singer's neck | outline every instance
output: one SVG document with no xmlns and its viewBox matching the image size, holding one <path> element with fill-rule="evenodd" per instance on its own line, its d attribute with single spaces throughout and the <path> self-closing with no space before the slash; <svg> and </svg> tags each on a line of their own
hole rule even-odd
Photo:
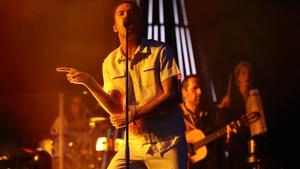
<svg viewBox="0 0 300 169">
<path fill-rule="evenodd" d="M 133 36 L 129 36 L 128 43 L 128 55 L 129 59 L 132 59 L 133 55 L 138 47 L 139 43 L 140 40 L 138 36 L 137 36 L 131 35 Z M 126 55 L 126 38 L 120 38 L 121 47 L 124 54 Z"/>
</svg>

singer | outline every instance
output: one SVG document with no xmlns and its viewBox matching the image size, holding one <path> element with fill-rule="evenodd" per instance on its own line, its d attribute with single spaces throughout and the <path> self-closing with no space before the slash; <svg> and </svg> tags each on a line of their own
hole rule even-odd
<svg viewBox="0 0 300 169">
<path fill-rule="evenodd" d="M 57 68 L 57 72 L 66 72 L 68 80 L 72 83 L 85 85 L 104 109 L 109 113 L 112 124 L 117 128 L 123 127 L 126 123 L 125 104 L 124 100 L 128 96 L 129 118 L 129 130 L 127 131 L 129 136 L 130 157 L 129 168 L 132 169 L 140 168 L 149 169 L 185 169 L 187 158 L 187 146 L 184 134 L 185 128 L 182 113 L 179 107 L 179 94 L 180 72 L 175 61 L 173 51 L 164 43 L 152 40 L 146 40 L 141 38 L 142 28 L 142 14 L 140 8 L 135 2 L 127 0 L 128 1 L 119 1 L 114 8 L 114 21 L 113 30 L 118 36 L 120 42 L 120 46 L 109 54 L 104 61 L 102 67 L 104 84 L 103 89 L 95 79 L 88 74 L 72 68 L 63 67 Z M 121 169 L 126 168 L 125 151 L 125 146 L 121 146 L 119 151 L 112 160 L 108 168 L 111 169 Z M 126 59 L 128 59 L 129 69 L 128 68 L 129 77 L 128 94 L 126 97 L 125 76 Z M 126 58 L 126 34 L 128 37 L 128 58 Z"/>
</svg>

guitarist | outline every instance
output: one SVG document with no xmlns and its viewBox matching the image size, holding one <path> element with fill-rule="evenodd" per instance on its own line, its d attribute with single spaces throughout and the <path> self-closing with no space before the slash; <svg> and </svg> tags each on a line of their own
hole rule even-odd
<svg viewBox="0 0 300 169">
<path fill-rule="evenodd" d="M 188 133 L 194 130 L 200 129 L 205 135 L 219 128 L 218 122 L 216 116 L 216 111 L 212 111 L 208 112 L 208 108 L 204 108 L 209 104 L 204 104 L 205 100 L 201 100 L 202 96 L 202 91 L 200 85 L 200 78 L 196 75 L 191 75 L 184 78 L 182 84 L 181 89 L 183 101 L 180 106 L 183 111 L 185 124 L 187 129 L 186 134 L 187 140 L 189 140 L 187 132 Z M 222 139 L 211 143 L 207 145 L 207 156 L 202 160 L 195 162 L 190 159 L 189 162 L 189 169 L 203 169 L 201 168 L 210 169 L 215 169 L 220 168 L 223 153 L 221 144 L 217 141 L 225 141 Z M 200 136 L 196 136 L 201 140 Z M 191 151 L 191 148 L 188 149 Z"/>
</svg>

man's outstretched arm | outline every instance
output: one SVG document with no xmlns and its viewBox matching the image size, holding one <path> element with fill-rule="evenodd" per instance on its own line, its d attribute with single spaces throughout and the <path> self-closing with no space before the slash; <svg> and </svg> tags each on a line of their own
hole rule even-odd
<svg viewBox="0 0 300 169">
<path fill-rule="evenodd" d="M 109 94 L 104 91 L 102 87 L 92 76 L 87 73 L 78 71 L 78 70 L 74 68 L 64 67 L 60 67 L 55 70 L 58 72 L 62 72 L 67 73 L 66 76 L 69 82 L 75 84 L 80 84 L 85 86 L 91 92 L 94 97 L 98 102 L 110 115 L 120 113 L 124 112 L 123 111 L 123 103 L 121 94 L 117 91 L 113 91 Z"/>
</svg>

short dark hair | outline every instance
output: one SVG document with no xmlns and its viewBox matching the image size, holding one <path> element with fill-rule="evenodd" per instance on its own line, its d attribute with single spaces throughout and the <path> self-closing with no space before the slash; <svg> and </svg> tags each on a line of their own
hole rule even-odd
<svg viewBox="0 0 300 169">
<path fill-rule="evenodd" d="M 182 82 L 181 89 L 182 91 L 182 89 L 187 90 L 188 84 L 188 82 L 189 80 L 194 78 L 195 79 L 199 80 L 200 78 L 199 79 L 198 75 L 194 74 L 192 75 L 190 75 L 186 76 Z"/>
<path fill-rule="evenodd" d="M 141 9 L 137 3 L 136 1 L 132 0 L 119 0 L 121 1 L 117 1 L 113 6 L 113 18 L 115 15 L 115 13 L 118 7 L 122 4 L 127 3 L 132 5 L 134 10 L 137 11 L 138 15 L 139 13 L 140 18 L 142 18 L 142 13 Z"/>
</svg>

